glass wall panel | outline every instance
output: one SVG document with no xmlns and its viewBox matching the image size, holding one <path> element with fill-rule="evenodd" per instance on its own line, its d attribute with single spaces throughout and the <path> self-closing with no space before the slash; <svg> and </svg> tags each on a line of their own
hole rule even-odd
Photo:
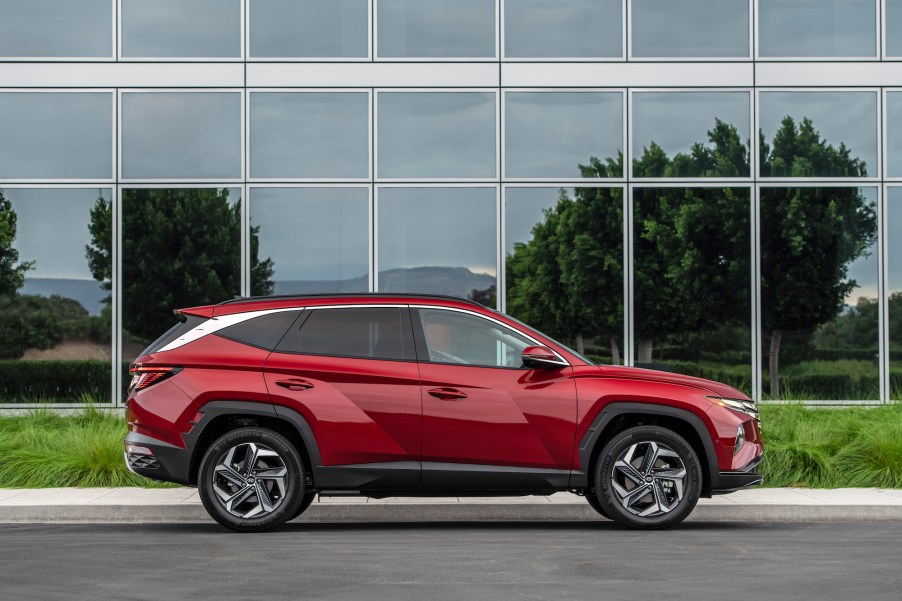
<svg viewBox="0 0 902 601">
<path fill-rule="evenodd" d="M 110 0 L 81 0 L 77 3 L 70 0 L 0 0 L 0 57 L 90 58 L 113 58 L 113 6 Z"/>
<path fill-rule="evenodd" d="M 637 365 L 703 377 L 727 383 L 751 395 L 751 320 L 750 193 L 749 188 L 636 188 L 634 192 L 634 322 Z"/>
<path fill-rule="evenodd" d="M 496 56 L 496 0 L 404 0 L 375 0 L 377 19 L 377 55 L 382 58 L 491 58 Z"/>
<path fill-rule="evenodd" d="M 852 177 L 877 176 L 877 98 L 874 92 L 844 92 L 761 92 L 760 97 L 760 110 L 759 125 L 761 129 L 760 174 L 765 177 Z"/>
<path fill-rule="evenodd" d="M 749 161 L 750 129 L 750 95 L 745 92 L 637 92 L 632 96 L 632 160 L 634 177 L 748 177 L 750 173 Z"/>
<path fill-rule="evenodd" d="M 886 56 L 891 57 L 902 57 L 902 0 L 885 0 L 885 48 Z"/>
<path fill-rule="evenodd" d="M 123 57 L 186 58 L 241 58 L 241 0 L 152 0 L 121 0 L 121 39 Z"/>
<path fill-rule="evenodd" d="M 496 176 L 496 104 L 494 92 L 379 92 L 378 97 L 378 175 L 382 178 L 491 178 Z"/>
<path fill-rule="evenodd" d="M 369 174 L 369 94 L 360 92 L 342 93 L 321 92 L 307 93 L 290 92 L 285 93 L 253 92 L 250 98 L 250 170 L 252 178 L 367 178 Z"/>
<path fill-rule="evenodd" d="M 236 92 L 125 92 L 121 96 L 122 152 L 122 177 L 130 179 L 236 179 L 241 177 L 241 94 Z"/>
<path fill-rule="evenodd" d="M 8 92 L 0 95 L 0 179 L 112 179 L 113 125 L 113 95 L 109 92 Z"/>
<path fill-rule="evenodd" d="M 451 295 L 470 298 L 489 306 L 496 306 L 496 251 L 497 247 L 496 188 L 428 188 L 424 187 L 408 188 L 383 187 L 378 189 L 378 290 L 384 292 L 412 292 Z"/>
<path fill-rule="evenodd" d="M 284 188 L 268 188 L 256 187 L 251 190 L 250 216 L 252 241 L 258 248 L 250 247 L 258 256 L 251 262 L 258 266 L 251 274 L 252 287 L 259 290 L 270 285 L 273 294 L 296 294 L 346 292 L 367 292 L 369 283 L 369 192 L 367 188 L 312 187 Z M 271 262 L 266 270 L 260 268 L 260 256 Z"/>
<path fill-rule="evenodd" d="M 363 58 L 368 57 L 368 0 L 249 0 L 249 28 L 250 57 L 257 58 Z"/>
<path fill-rule="evenodd" d="M 505 176 L 509 178 L 586 178 L 623 177 L 622 153 L 623 139 L 623 95 L 616 92 L 506 92 L 505 97 Z"/>
<path fill-rule="evenodd" d="M 621 57 L 623 53 L 622 44 L 623 33 L 622 0 L 505 0 L 504 25 L 505 56 L 511 58 L 594 58 Z"/>
<path fill-rule="evenodd" d="M 887 203 L 887 242 L 888 249 L 887 261 L 888 273 L 887 288 L 889 301 L 888 306 L 890 374 L 890 398 L 895 401 L 902 401 L 902 187 L 889 187 Z"/>
<path fill-rule="evenodd" d="M 0 403 L 31 402 L 111 402 L 111 313 L 109 305 L 109 285 L 112 271 L 110 213 L 111 189 L 72 189 L 58 188 L 26 189 L 7 188 L 0 190 L 0 223 L 4 224 L 12 238 L 11 245 L 0 250 L 3 260 L 9 267 L 0 272 Z"/>
<path fill-rule="evenodd" d="M 795 400 L 874 400 L 879 398 L 878 370 L 878 281 L 876 188 L 763 187 L 760 192 L 761 238 L 762 378 L 764 398 Z"/>
<path fill-rule="evenodd" d="M 876 4 L 874 0 L 759 0 L 758 11 L 758 52 L 760 57 L 871 57 L 877 54 L 876 17 Z"/>
<path fill-rule="evenodd" d="M 678 2 L 667 0 L 632 0 L 632 34 L 631 38 L 632 56 L 638 57 L 749 57 L 749 0 L 682 0 Z"/>
<path fill-rule="evenodd" d="M 506 312 L 587 354 L 600 363 L 623 364 L 623 193 L 621 188 L 506 187 L 505 192 L 505 260 Z"/>
<path fill-rule="evenodd" d="M 176 324 L 172 309 L 219 303 L 241 293 L 241 233 L 240 188 L 194 188 L 122 189 L 121 233 L 122 315 L 122 360 L 126 363 L 134 360 L 145 346 Z M 272 293 L 272 262 L 259 255 L 252 258 L 251 270 L 255 275 L 255 293 Z"/>
<path fill-rule="evenodd" d="M 902 177 L 902 92 L 891 92 L 887 94 L 886 117 L 886 154 L 887 176 L 892 177 Z"/>
</svg>

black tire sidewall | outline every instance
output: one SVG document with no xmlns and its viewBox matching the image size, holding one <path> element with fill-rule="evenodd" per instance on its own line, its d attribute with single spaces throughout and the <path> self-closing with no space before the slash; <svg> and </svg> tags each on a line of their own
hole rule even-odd
<svg viewBox="0 0 902 601">
<path fill-rule="evenodd" d="M 316 496 L 316 493 L 311 492 L 303 494 L 302 500 L 297 509 L 295 513 L 289 520 L 290 521 L 295 519 L 302 514 L 309 508 Z"/>
<path fill-rule="evenodd" d="M 650 529 L 667 528 L 682 522 L 694 509 L 700 497 L 702 486 L 702 476 L 700 463 L 696 453 L 686 440 L 671 430 L 655 426 L 638 426 L 627 430 L 617 435 L 603 447 L 595 465 L 594 475 L 595 489 L 599 503 L 613 520 L 635 528 Z M 632 444 L 649 441 L 663 443 L 678 453 L 687 471 L 687 478 L 683 498 L 677 508 L 664 515 L 655 517 L 640 517 L 629 512 L 621 506 L 612 488 L 610 475 L 614 464 L 621 453 Z"/>
<path fill-rule="evenodd" d="M 198 486 L 199 496 L 205 508 L 212 518 L 225 527 L 238 532 L 257 532 L 276 528 L 294 517 L 305 495 L 303 476 L 304 471 L 302 459 L 296 448 L 287 439 L 275 432 L 264 428 L 250 427 L 233 430 L 223 435 L 212 444 L 205 453 L 198 472 Z M 265 445 L 277 452 L 283 460 L 287 469 L 286 488 L 285 498 L 280 506 L 273 512 L 263 517 L 245 519 L 232 515 L 223 507 L 212 486 L 213 470 L 220 457 L 232 447 L 244 443 L 257 443 Z"/>
</svg>

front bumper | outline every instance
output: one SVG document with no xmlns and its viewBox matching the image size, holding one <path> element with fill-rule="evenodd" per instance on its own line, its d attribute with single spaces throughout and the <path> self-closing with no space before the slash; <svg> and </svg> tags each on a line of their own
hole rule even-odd
<svg viewBox="0 0 902 601">
<path fill-rule="evenodd" d="M 760 485 L 763 481 L 763 476 L 758 472 L 758 468 L 764 456 L 760 455 L 738 471 L 721 472 L 712 475 L 712 494 L 725 494 L 749 487 L 755 485 Z"/>
<path fill-rule="evenodd" d="M 153 454 L 149 455 L 142 453 L 129 453 L 127 449 L 124 453 L 124 458 L 126 466 L 132 473 L 155 480 L 189 485 L 189 470 L 191 453 L 187 450 L 139 433 L 129 432 L 125 439 L 125 445 L 133 445 L 149 449 Z"/>
</svg>

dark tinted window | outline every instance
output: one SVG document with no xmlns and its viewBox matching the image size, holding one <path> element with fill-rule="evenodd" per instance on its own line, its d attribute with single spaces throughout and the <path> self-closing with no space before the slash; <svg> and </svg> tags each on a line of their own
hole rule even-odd
<svg viewBox="0 0 902 601">
<path fill-rule="evenodd" d="M 282 311 L 253 318 L 218 331 L 217 335 L 239 342 L 264 349 L 271 350 L 277 345 L 284 334 L 298 316 L 300 310 L 293 311 Z"/>
<path fill-rule="evenodd" d="M 414 358 L 412 338 L 407 309 L 387 308 L 350 308 L 313 310 L 301 328 L 296 353 L 401 360 Z"/>
</svg>

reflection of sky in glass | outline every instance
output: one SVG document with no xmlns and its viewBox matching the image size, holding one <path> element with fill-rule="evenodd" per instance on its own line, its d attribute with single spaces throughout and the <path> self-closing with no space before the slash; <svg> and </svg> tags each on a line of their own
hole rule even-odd
<svg viewBox="0 0 902 601">
<path fill-rule="evenodd" d="M 737 128 L 741 142 L 749 144 L 750 103 L 749 93 L 743 92 L 641 92 L 633 95 L 632 101 L 633 123 L 632 137 L 633 159 L 641 158 L 643 151 L 654 141 L 672 158 L 678 152 L 688 153 L 694 143 L 709 144 L 708 132 L 715 127 L 715 117 Z"/>
<path fill-rule="evenodd" d="M 13 57 L 112 57 L 112 35 L 113 7 L 110 0 L 80 0 L 76 2 L 69 0 L 0 0 L 0 56 Z"/>
<path fill-rule="evenodd" d="M 622 0 L 507 0 L 505 7 L 505 53 L 507 57 L 548 58 L 622 57 Z"/>
<path fill-rule="evenodd" d="M 902 186 L 893 186 L 888 188 L 887 210 L 887 226 L 888 258 L 887 262 L 888 274 L 887 288 L 890 293 L 897 292 L 902 292 Z"/>
<path fill-rule="evenodd" d="M 639 57 L 745 57 L 749 55 L 749 0 L 667 0 L 632 0 L 632 55 Z"/>
<path fill-rule="evenodd" d="M 898 177 L 902 176 L 902 92 L 892 92 L 887 94 L 887 104 L 886 108 L 887 120 L 886 126 L 887 130 L 887 167 L 888 171 L 887 175 L 891 177 Z"/>
<path fill-rule="evenodd" d="M 147 178 L 201 178 L 212 179 L 240 177 L 241 136 L 241 97 L 239 93 L 186 92 L 136 93 L 129 92 L 122 95 L 123 177 L 136 179 Z"/>
<path fill-rule="evenodd" d="M 253 188 L 251 194 L 251 225 L 259 227 L 259 258 L 273 258 L 275 269 L 274 280 L 346 280 L 362 276 L 365 290 L 368 270 L 368 212 L 369 196 L 367 188 Z"/>
<path fill-rule="evenodd" d="M 759 55 L 767 57 L 841 57 L 874 56 L 876 52 L 876 6 L 874 0 L 760 0 L 758 13 L 759 33 Z"/>
<path fill-rule="evenodd" d="M 489 92 L 384 93 L 378 95 L 378 171 L 380 177 L 396 178 L 453 177 L 496 177 L 496 140 L 495 95 Z"/>
<path fill-rule="evenodd" d="M 122 56 L 133 57 L 240 57 L 241 15 L 241 0 L 122 0 Z"/>
<path fill-rule="evenodd" d="M 874 299 L 878 298 L 878 262 L 877 247 L 875 243 L 868 250 L 869 255 L 858 259 L 849 265 L 848 277 L 856 281 L 857 286 L 846 298 L 846 303 L 854 306 L 858 298 L 863 296 Z M 877 189 L 872 187 L 863 187 L 858 190 L 876 212 Z"/>
<path fill-rule="evenodd" d="M 378 36 L 377 53 L 381 57 L 495 57 L 495 0 L 378 0 L 377 5 Z"/>
<path fill-rule="evenodd" d="M 764 133 L 766 141 L 771 144 L 783 118 L 788 115 L 792 117 L 798 125 L 804 117 L 810 118 L 815 128 L 828 143 L 838 148 L 842 142 L 850 149 L 852 158 L 861 158 L 866 162 L 868 175 L 877 174 L 877 98 L 874 92 L 763 92 L 760 96 L 760 127 Z"/>
<path fill-rule="evenodd" d="M 896 57 L 902 56 L 902 0 L 885 0 L 885 12 L 884 16 L 886 21 L 886 55 Z"/>
<path fill-rule="evenodd" d="M 337 177 L 366 178 L 368 174 L 368 139 L 369 103 L 367 93 L 253 93 L 251 97 L 250 126 L 251 176 L 265 178 L 318 178 Z"/>
<path fill-rule="evenodd" d="M 367 0 L 250 0 L 250 56 L 279 58 L 292 57 L 331 57 L 335 58 L 364 57 L 368 55 L 368 14 Z"/>
<path fill-rule="evenodd" d="M 532 239 L 532 230 L 534 226 L 544 220 L 544 210 L 555 206 L 560 198 L 561 188 L 555 187 L 534 187 L 514 188 L 508 187 L 505 191 L 505 255 L 511 255 L 516 243 L 525 243 Z M 565 189 L 568 198 L 575 198 L 575 193 L 573 188 Z"/>
<path fill-rule="evenodd" d="M 379 271 L 426 266 L 465 267 L 475 273 L 496 274 L 496 188 L 381 188 L 378 193 Z"/>
<path fill-rule="evenodd" d="M 599 92 L 511 92 L 505 94 L 505 124 L 506 176 L 511 177 L 581 177 L 578 165 L 587 165 L 591 156 L 604 160 L 609 157 L 615 158 L 623 143 L 623 102 L 621 93 Z"/>
<path fill-rule="evenodd" d="M 108 179 L 112 177 L 112 122 L 113 100 L 111 93 L 35 92 L 0 93 L 0 178 L 19 179 L 51 178 L 56 179 Z"/>
</svg>

